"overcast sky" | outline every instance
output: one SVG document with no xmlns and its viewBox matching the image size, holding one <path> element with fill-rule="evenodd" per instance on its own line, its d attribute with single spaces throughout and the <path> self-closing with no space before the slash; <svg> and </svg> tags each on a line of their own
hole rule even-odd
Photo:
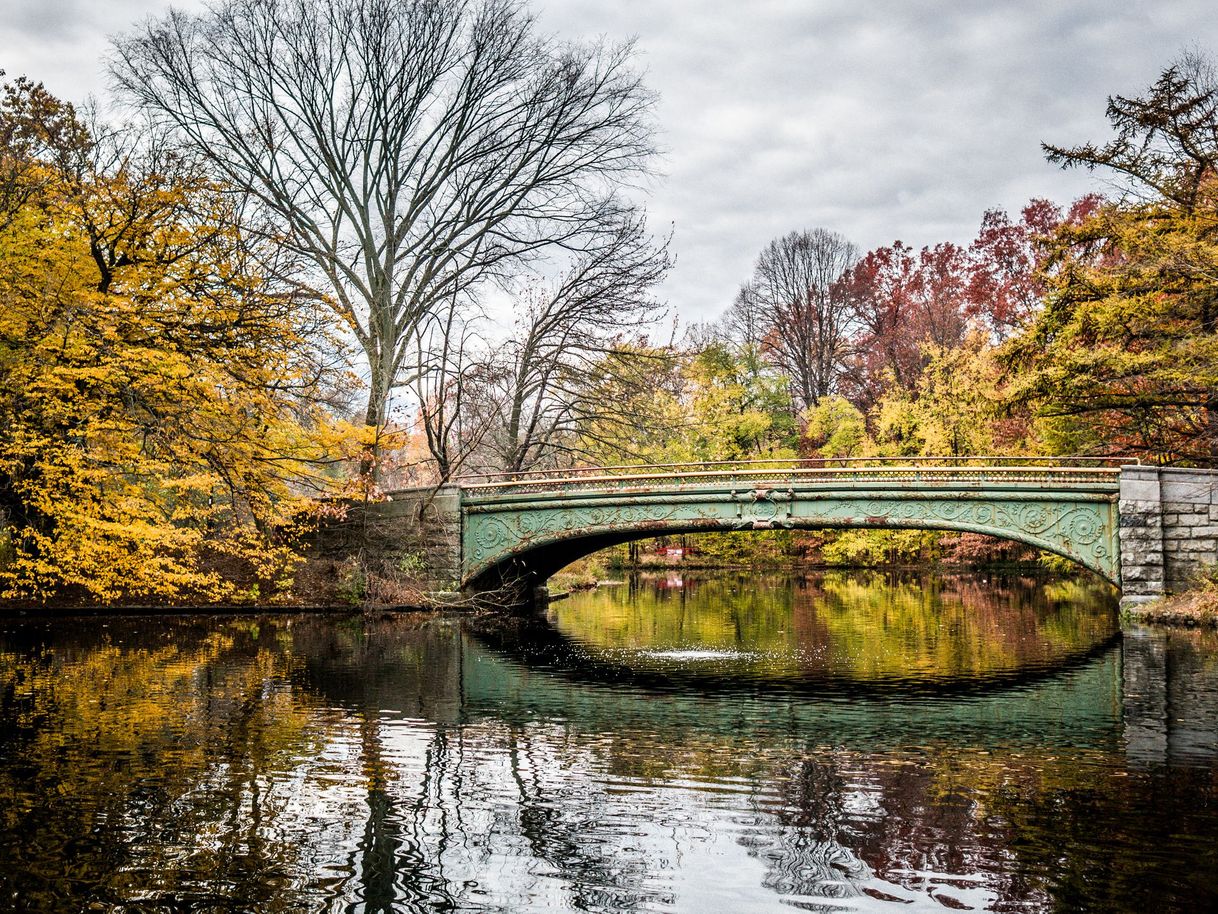
<svg viewBox="0 0 1218 914">
<path fill-rule="evenodd" d="M 548 0 L 535 3 L 545 28 L 570 37 L 635 38 L 652 87 L 659 92 L 665 175 L 648 203 L 655 227 L 674 226 L 677 265 L 663 292 L 683 321 L 710 319 L 726 308 L 765 242 L 792 229 L 822 226 L 841 232 L 865 249 L 900 239 L 915 246 L 943 241 L 969 242 L 984 210 L 997 205 L 1015 211 L 1032 195 L 1066 200 L 1102 185 L 1094 175 L 1060 171 L 1043 162 L 1039 141 L 1069 143 L 1106 138 L 1105 96 L 1141 92 L 1170 60 L 1191 47 L 1218 54 L 1218 17 L 1212 0 L 1025 0 L 1018 2 L 871 0 Z M 0 68 L 42 81 L 56 94 L 72 100 L 105 93 L 103 57 L 111 35 L 168 6 L 156 0 L 0 0 Z"/>
</svg>

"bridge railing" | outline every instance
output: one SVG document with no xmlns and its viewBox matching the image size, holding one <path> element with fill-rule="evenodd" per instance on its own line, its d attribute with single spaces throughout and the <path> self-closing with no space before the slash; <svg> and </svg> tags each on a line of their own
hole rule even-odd
<svg viewBox="0 0 1218 914">
<path fill-rule="evenodd" d="M 885 457 L 814 459 L 773 459 L 661 464 L 637 464 L 511 473 L 470 474 L 453 480 L 464 489 L 494 492 L 568 489 L 644 487 L 663 484 L 672 485 L 725 483 L 736 479 L 749 486 L 788 484 L 799 482 L 844 482 L 999 483 L 1007 482 L 1114 486 L 1122 465 L 1138 464 L 1135 458 L 1113 457 L 1054 458 L 979 456 L 975 457 Z"/>
</svg>

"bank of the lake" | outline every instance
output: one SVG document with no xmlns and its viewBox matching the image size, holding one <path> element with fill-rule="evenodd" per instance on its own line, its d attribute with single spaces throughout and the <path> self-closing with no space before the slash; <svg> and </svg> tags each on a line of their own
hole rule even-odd
<svg viewBox="0 0 1218 914">
<path fill-rule="evenodd" d="M 1130 620 L 1157 625 L 1188 627 L 1218 627 L 1218 588 L 1212 585 L 1169 596 L 1126 610 L 1125 614 Z"/>
</svg>

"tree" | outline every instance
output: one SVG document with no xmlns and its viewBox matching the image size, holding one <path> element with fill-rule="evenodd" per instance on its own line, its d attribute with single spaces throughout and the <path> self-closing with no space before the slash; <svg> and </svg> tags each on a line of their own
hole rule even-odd
<svg viewBox="0 0 1218 914">
<path fill-rule="evenodd" d="M 60 176 L 70 171 L 77 160 L 88 153 L 92 142 L 74 107 L 52 95 L 40 84 L 19 76 L 14 82 L 5 84 L 0 92 L 0 230 L 5 229 L 26 204 L 41 197 Z"/>
<path fill-rule="evenodd" d="M 1051 201 L 1039 198 L 1033 199 L 1022 209 L 1019 221 L 1013 221 L 1003 209 L 992 209 L 985 212 L 977 237 L 969 248 L 969 272 L 967 294 L 967 314 L 984 324 L 997 342 L 1002 342 L 1034 319 L 1042 305 L 1047 289 L 1043 273 L 1047 267 L 1047 242 L 1062 224 L 1078 225 L 1098 208 L 1102 199 L 1098 194 L 1087 194 L 1075 200 L 1065 212 Z"/>
<path fill-rule="evenodd" d="M 835 391 L 848 351 L 851 322 L 849 304 L 839 290 L 838 279 L 857 261 L 857 248 L 843 236 L 820 228 L 791 233 L 771 241 L 758 257 L 751 279 L 741 290 L 733 311 L 742 327 L 764 327 L 764 348 L 769 357 L 790 379 L 797 407 L 804 410 Z"/>
<path fill-rule="evenodd" d="M 760 371 L 747 350 L 740 354 L 722 343 L 713 343 L 690 355 L 683 374 L 685 382 L 684 398 L 689 412 L 689 437 L 694 459 L 705 461 L 746 460 L 760 458 L 792 458 L 796 456 L 796 418 L 791 400 L 789 379 L 781 374 Z"/>
<path fill-rule="evenodd" d="M 759 352 L 763 349 L 769 329 L 760 298 L 753 285 L 749 283 L 744 285 L 737 293 L 732 305 L 722 317 L 716 329 L 707 332 L 724 336 L 736 345 L 748 350 Z"/>
<path fill-rule="evenodd" d="M 912 303 L 917 265 L 911 248 L 897 240 L 893 245 L 870 251 L 847 271 L 838 283 L 839 294 L 848 302 L 857 330 L 850 361 L 847 389 L 853 402 L 866 412 L 878 400 L 887 386 L 893 384 L 906 390 L 916 381 L 922 358 L 917 340 L 911 331 Z"/>
<path fill-rule="evenodd" d="M 1144 98 L 1110 98 L 1107 114 L 1117 136 L 1104 146 L 1045 147 L 1052 162 L 1114 171 L 1126 183 L 1125 199 L 1103 206 L 1079 224 L 1059 227 L 1048 255 L 1048 294 L 1045 308 L 1024 334 L 1008 343 L 1004 356 L 1014 376 L 1013 401 L 1033 406 L 1061 440 L 1085 442 L 1091 450 L 1141 453 L 1168 460 L 1218 460 L 1218 82 L 1208 61 L 1191 56 L 1165 70 Z"/>
<path fill-rule="evenodd" d="M 964 336 L 968 258 L 962 249 L 948 242 L 925 248 L 915 257 L 912 249 L 898 241 L 891 246 L 870 251 L 838 281 L 838 293 L 849 305 L 857 328 L 847 387 L 856 405 L 868 410 L 891 384 L 907 391 L 914 390 L 926 361 L 926 346 L 948 348 L 959 345 Z"/>
<path fill-rule="evenodd" d="M 0 359 L 0 497 L 11 551 L 0 578 L 5 596 L 40 600 L 59 594 L 100 599 L 235 595 L 229 571 L 267 587 L 279 584 L 293 557 L 283 535 L 299 507 L 302 487 L 321 483 L 316 474 L 320 419 L 307 392 L 319 366 L 310 361 L 308 305 L 251 267 L 275 255 L 241 232 L 240 198 L 150 150 L 90 138 L 79 123 L 61 133 L 73 146 L 54 146 L 26 169 L 48 169 L 35 194 L 24 195 L 0 224 Z M 49 108 L 40 87 L 23 95 L 32 105 L 0 114 L 0 135 L 13 136 L 6 121 Z M 123 150 L 107 172 L 93 169 L 104 149 Z M 28 156 L 29 150 L 18 144 L 0 149 L 0 158 Z"/>
<path fill-rule="evenodd" d="M 912 391 L 893 386 L 874 408 L 875 447 L 880 454 L 891 456 L 963 456 L 1020 452 L 1026 427 L 1021 423 L 1002 420 L 1001 374 L 992 348 L 980 333 L 972 333 L 959 346 L 948 348 L 926 343 L 926 366 Z"/>
<path fill-rule="evenodd" d="M 693 450 L 693 424 L 685 397 L 687 356 L 667 346 L 656 346 L 637 340 L 618 343 L 594 365 L 587 382 L 587 397 L 592 402 L 613 405 L 602 417 L 594 414 L 581 423 L 577 430 L 577 452 L 592 466 L 680 463 L 698 459 Z"/>
<path fill-rule="evenodd" d="M 1111 171 L 1122 181 L 1127 200 L 1154 203 L 1165 201 L 1191 215 L 1198 207 L 1208 208 L 1213 204 L 1210 182 L 1218 165 L 1218 77 L 1210 58 L 1189 53 L 1163 71 L 1144 97 L 1127 98 L 1119 95 L 1109 97 L 1106 114 L 1116 136 L 1101 147 L 1089 142 L 1075 148 L 1042 143 L 1047 159 L 1065 168 L 1078 167 Z"/>
<path fill-rule="evenodd" d="M 425 327 L 416 336 L 416 361 L 413 371 L 415 395 L 418 403 L 420 425 L 424 434 L 428 453 L 435 465 L 437 485 L 443 485 L 454 476 L 482 442 L 490 427 L 489 421 L 470 423 L 475 414 L 487 419 L 497 414 L 501 404 L 484 404 L 483 410 L 471 410 L 469 400 L 475 379 L 485 375 L 488 366 L 475 357 L 477 342 L 460 300 L 454 297 L 443 311 L 430 317 Z"/>
<path fill-rule="evenodd" d="M 843 397 L 833 396 L 824 399 L 808 413 L 804 437 L 805 447 L 817 456 L 825 459 L 860 457 L 868 443 L 865 418 L 862 412 Z"/>
<path fill-rule="evenodd" d="M 643 349 L 633 350 L 620 346 L 654 320 L 662 308 L 651 293 L 670 267 L 666 246 L 653 246 L 642 219 L 634 218 L 621 222 L 614 233 L 603 237 L 597 247 L 577 257 L 555 284 L 534 286 L 526 295 L 513 335 L 497 348 L 483 377 L 491 391 L 482 398 L 490 410 L 480 424 L 490 428 L 485 439 L 491 453 L 489 466 L 510 473 L 557 465 L 581 455 L 579 430 L 597 427 L 603 435 L 610 424 L 631 419 L 621 413 L 622 400 L 599 397 L 604 371 L 617 371 L 619 385 L 636 375 L 632 360 L 654 358 Z"/>
<path fill-rule="evenodd" d="M 511 0 L 225 0 L 197 17 L 174 11 L 115 42 L 114 76 L 130 100 L 174 126 L 180 138 L 205 155 L 222 180 L 256 198 L 277 220 L 281 241 L 311 261 L 314 283 L 344 327 L 357 338 L 367 361 L 369 393 L 365 422 L 381 426 L 422 322 L 454 297 L 469 294 L 484 282 L 503 279 L 548 248 L 580 249 L 621 222 L 631 207 L 618 195 L 620 186 L 645 174 L 652 152 L 651 97 L 632 68 L 631 46 L 571 45 L 540 35 L 532 17 Z"/>
</svg>

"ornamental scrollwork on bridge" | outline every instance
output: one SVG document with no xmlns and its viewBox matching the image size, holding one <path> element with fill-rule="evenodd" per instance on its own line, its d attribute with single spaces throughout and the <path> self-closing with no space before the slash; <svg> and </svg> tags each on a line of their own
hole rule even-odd
<svg viewBox="0 0 1218 914">
<path fill-rule="evenodd" d="M 489 559 L 525 548 L 580 534 L 590 529 L 616 528 L 625 529 L 642 524 L 667 520 L 678 512 L 675 506 L 661 504 L 608 506 L 591 508 L 526 510 L 496 513 L 480 513 L 467 516 L 466 562 L 470 567 L 479 567 Z"/>
<path fill-rule="evenodd" d="M 887 519 L 883 525 L 896 526 L 921 522 L 935 526 L 956 525 L 977 528 L 996 535 L 1019 539 L 1020 533 L 1051 543 L 1069 554 L 1094 566 L 1111 557 L 1104 515 L 1109 509 L 1108 503 L 1097 501 L 1067 502 L 1032 501 L 1022 502 L 955 500 L 872 501 L 867 502 L 865 509 L 869 517 Z"/>
</svg>

